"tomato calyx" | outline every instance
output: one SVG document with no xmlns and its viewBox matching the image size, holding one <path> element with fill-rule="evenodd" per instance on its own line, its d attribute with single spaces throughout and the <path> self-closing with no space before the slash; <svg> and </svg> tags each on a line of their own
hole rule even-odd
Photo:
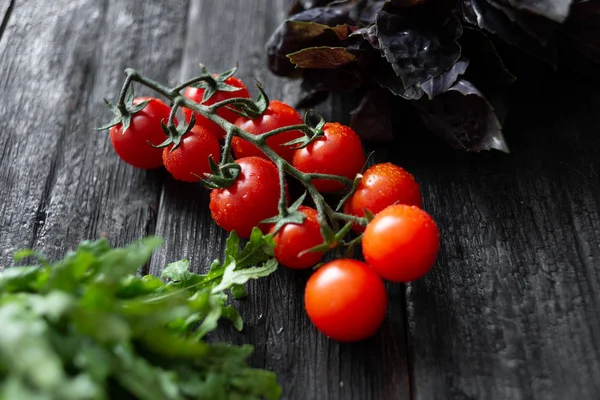
<svg viewBox="0 0 600 400">
<path fill-rule="evenodd" d="M 113 120 L 107 124 L 98 128 L 95 128 L 96 131 L 100 131 L 109 129 L 119 124 L 123 125 L 122 134 L 124 134 L 130 126 L 133 115 L 144 109 L 151 99 L 147 99 L 135 105 L 133 104 L 134 100 L 134 94 L 133 87 L 129 86 L 124 98 L 120 98 L 118 103 L 114 104 L 105 98 L 104 100 L 108 108 L 112 111 L 115 116 Z"/>
<path fill-rule="evenodd" d="M 227 188 L 233 185 L 233 184 L 239 176 L 241 172 L 241 168 L 239 164 L 235 163 L 230 156 L 225 163 L 217 164 L 212 157 L 209 157 L 209 164 L 211 173 L 204 177 L 197 176 L 206 187 L 210 189 L 218 189 Z"/>
<path fill-rule="evenodd" d="M 193 115 L 189 123 L 181 122 L 177 127 L 171 117 L 167 125 L 161 120 L 161 126 L 167 138 L 165 141 L 156 146 L 151 144 L 150 145 L 156 148 L 162 148 L 170 146 L 171 144 L 173 145 L 169 150 L 170 153 L 177 149 L 180 145 L 184 136 L 188 134 L 192 129 L 195 125 L 196 121 Z"/>
<path fill-rule="evenodd" d="M 257 80 L 256 85 L 259 91 L 259 93 L 256 100 L 252 101 L 248 101 L 248 99 L 244 99 L 236 104 L 236 102 L 232 103 L 232 107 L 226 107 L 230 110 L 241 116 L 249 119 L 253 119 L 258 118 L 264 114 L 268 107 L 270 102 L 269 98 L 263 88 L 262 84 Z"/>
<path fill-rule="evenodd" d="M 335 248 L 341 245 L 345 246 L 344 239 L 349 232 L 354 222 L 349 222 L 344 225 L 341 229 L 336 232 L 326 223 L 321 223 L 321 233 L 324 239 L 323 243 L 314 247 L 304 251 L 299 255 L 301 256 L 306 253 L 311 252 L 326 252 Z"/>
<path fill-rule="evenodd" d="M 285 202 L 282 209 L 280 205 L 279 215 L 261 221 L 261 223 L 268 224 L 275 224 L 272 233 L 274 235 L 278 233 L 286 224 L 295 224 L 300 225 L 306 220 L 306 216 L 303 212 L 298 211 L 303 202 L 306 197 L 307 193 L 305 191 L 289 208 L 285 206 Z"/>
<path fill-rule="evenodd" d="M 203 80 L 193 84 L 191 86 L 205 90 L 204 91 L 202 102 L 203 104 L 207 101 L 215 94 L 219 91 L 226 92 L 232 92 L 239 91 L 240 88 L 226 83 L 225 81 L 237 72 L 237 66 L 220 74 L 214 76 L 209 73 L 206 67 L 202 64 L 199 65 L 205 78 Z"/>
<path fill-rule="evenodd" d="M 290 141 L 283 144 L 283 146 L 287 146 L 296 149 L 301 149 L 306 147 L 324 135 L 323 127 L 327 123 L 321 114 L 313 110 L 308 110 L 305 114 L 304 121 L 306 128 L 301 130 L 304 134 L 304 136 Z"/>
</svg>

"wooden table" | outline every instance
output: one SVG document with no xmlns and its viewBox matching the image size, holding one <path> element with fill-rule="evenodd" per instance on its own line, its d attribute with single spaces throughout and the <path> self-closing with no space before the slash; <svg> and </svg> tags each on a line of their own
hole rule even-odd
<svg viewBox="0 0 600 400">
<path fill-rule="evenodd" d="M 389 285 L 391 304 L 385 324 L 374 338 L 359 344 L 338 344 L 317 333 L 305 316 L 301 299 L 307 274 L 281 270 L 268 279 L 250 285 L 250 297 L 239 304 L 247 326 L 242 334 L 226 329 L 217 338 L 237 343 L 252 343 L 257 348 L 250 363 L 278 372 L 286 399 L 600 399 L 600 85 L 587 82 L 565 81 L 539 89 L 535 96 L 515 98 L 506 131 L 512 153 L 467 154 L 448 150 L 427 132 L 398 132 L 395 146 L 379 150 L 377 160 L 391 159 L 413 172 L 422 185 L 425 207 L 437 220 L 442 232 L 442 249 L 434 271 L 424 279 L 406 286 Z M 225 234 L 212 223 L 207 210 L 207 193 L 201 186 L 175 182 L 163 171 L 143 172 L 125 164 L 113 153 L 107 134 L 91 131 L 111 118 L 101 98 L 115 98 L 126 67 L 133 67 L 170 85 L 197 74 L 199 61 L 218 71 L 240 63 L 239 76 L 249 82 L 260 79 L 272 97 L 293 103 L 298 94 L 298 83 L 275 78 L 265 67 L 263 44 L 285 14 L 285 1 L 197 0 L 151 1 L 81 0 L 0 0 L 0 265 L 9 265 L 13 249 L 34 246 L 56 259 L 81 240 L 105 234 L 117 245 L 151 234 L 165 236 L 166 244 L 153 258 L 148 272 L 158 273 L 167 262 L 189 257 L 198 272 L 221 254 Z M 319 107 L 327 117 L 345 121 L 349 109 L 335 99 Z"/>
</svg>

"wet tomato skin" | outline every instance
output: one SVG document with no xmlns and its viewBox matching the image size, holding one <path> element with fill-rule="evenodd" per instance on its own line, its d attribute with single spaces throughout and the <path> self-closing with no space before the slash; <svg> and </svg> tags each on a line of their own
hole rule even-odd
<svg viewBox="0 0 600 400">
<path fill-rule="evenodd" d="M 392 205 L 377 214 L 373 220 L 368 224 L 362 238 L 362 247 L 364 259 L 382 278 L 394 282 L 409 282 L 420 278 L 429 272 L 436 260 L 440 244 L 440 236 L 438 228 L 432 217 L 423 210 L 415 206 L 401 205 Z"/>
<path fill-rule="evenodd" d="M 354 194 L 348 199 L 344 205 L 344 212 L 355 216 L 364 217 L 366 209 L 375 215 L 392 204 L 399 204 L 414 205 L 418 207 L 422 207 L 422 199 L 419 185 L 411 174 L 402 168 L 391 163 L 380 163 L 372 166 L 365 171 L 361 180 Z M 357 232 L 363 232 L 365 228 L 360 225 L 356 224 L 352 228 Z"/>
<path fill-rule="evenodd" d="M 339 123 L 334 122 L 325 124 L 323 128 L 324 135 L 313 142 L 306 147 L 295 151 L 293 159 L 293 166 L 304 173 L 317 173 L 337 175 L 353 180 L 362 168 L 366 160 L 360 138 L 352 129 Z M 318 191 L 325 193 L 335 192 L 344 189 L 344 184 L 338 181 L 326 179 L 313 179 L 313 184 Z"/>
<path fill-rule="evenodd" d="M 162 100 L 148 97 L 140 97 L 134 99 L 133 104 L 136 105 L 146 100 L 150 100 L 142 110 L 134 114 L 131 119 L 131 123 L 128 129 L 124 132 L 122 124 L 118 124 L 111 128 L 109 132 L 110 139 L 114 149 L 118 156 L 124 161 L 135 167 L 143 169 L 153 169 L 162 167 L 162 149 L 152 147 L 149 143 L 156 146 L 164 142 L 167 137 L 161 127 L 161 121 L 167 121 L 171 110 Z"/>
<path fill-rule="evenodd" d="M 303 122 L 302 118 L 298 112 L 290 106 L 277 100 L 272 100 L 266 110 L 260 117 L 252 119 L 241 117 L 235 121 L 235 125 L 249 133 L 256 135 L 287 126 L 302 124 Z M 266 144 L 285 160 L 291 163 L 294 153 L 294 149 L 288 146 L 282 146 L 288 142 L 304 135 L 301 131 L 295 130 L 281 133 L 267 138 Z M 255 156 L 266 158 L 268 157 L 258 148 L 249 142 L 235 136 L 232 141 L 232 147 L 236 158 Z"/>
<path fill-rule="evenodd" d="M 338 341 L 349 342 L 361 340 L 372 336 L 377 330 L 385 317 L 388 300 L 387 293 L 380 277 L 365 263 L 350 259 L 337 259 L 322 266 L 310 277 L 307 283 L 305 293 L 305 308 L 310 319 L 317 329 L 329 337 Z"/>
<path fill-rule="evenodd" d="M 220 145 L 215 136 L 204 127 L 200 125 L 195 125 L 181 140 L 180 145 L 173 150 L 174 145 L 172 144 L 164 148 L 162 156 L 165 167 L 175 179 L 190 182 L 198 182 L 201 176 L 203 179 L 205 173 L 210 173 L 209 157 L 212 157 L 217 164 L 220 160 Z"/>
<path fill-rule="evenodd" d="M 218 91 L 209 98 L 206 102 L 202 102 L 205 90 L 202 88 L 198 88 L 191 86 L 186 88 L 184 92 L 184 97 L 201 104 L 208 106 L 227 99 L 239 97 L 244 98 L 249 98 L 250 94 L 247 88 L 241 80 L 235 76 L 231 76 L 225 80 L 226 84 L 239 88 L 239 90 L 230 92 L 224 91 Z M 195 115 L 197 124 L 202 125 L 209 129 L 218 139 L 224 138 L 226 133 L 220 126 L 201 115 L 187 108 L 183 108 L 183 113 L 188 123 L 193 115 Z M 222 107 L 217 110 L 217 114 L 226 120 L 232 124 L 240 116 L 226 107 Z"/>
<path fill-rule="evenodd" d="M 271 226 L 264 224 L 259 224 L 262 220 L 278 215 L 278 202 L 280 191 L 278 168 L 272 162 L 258 157 L 245 157 L 235 161 L 241 166 L 241 171 L 238 177 L 230 187 L 218 189 L 213 189 L 210 194 L 210 202 L 209 207 L 213 218 L 218 225 L 230 232 L 235 230 L 240 237 L 245 238 L 249 237 L 254 226 L 258 226 L 266 234 Z"/>
<path fill-rule="evenodd" d="M 322 252 L 304 252 L 323 243 L 324 240 L 321 234 L 317 211 L 310 207 L 304 206 L 300 206 L 298 210 L 306 215 L 306 218 L 301 225 L 293 224 L 285 224 L 274 236 L 275 246 L 274 253 L 275 257 L 280 264 L 292 269 L 302 269 L 309 268 L 317 264 L 322 259 Z M 270 231 L 274 233 L 274 226 Z"/>
</svg>

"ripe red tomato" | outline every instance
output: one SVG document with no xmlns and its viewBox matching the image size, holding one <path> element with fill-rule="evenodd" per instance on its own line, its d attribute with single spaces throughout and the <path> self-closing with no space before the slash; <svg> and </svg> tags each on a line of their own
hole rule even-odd
<svg viewBox="0 0 600 400">
<path fill-rule="evenodd" d="M 346 342 L 362 340 L 374 334 L 385 317 L 388 299 L 386 290 L 380 277 L 365 263 L 350 259 L 339 259 L 330 262 L 318 269 L 310 278 L 307 283 L 305 293 L 305 307 L 308 315 L 312 322 L 321 332 L 335 340 Z"/>
<path fill-rule="evenodd" d="M 236 97 L 249 98 L 250 95 L 246 87 L 241 80 L 236 77 L 232 76 L 225 80 L 226 84 L 239 88 L 239 90 L 230 92 L 224 91 L 218 91 L 209 98 L 206 102 L 202 103 L 205 90 L 203 88 L 187 87 L 184 92 L 184 97 L 188 98 L 193 101 L 208 106 L 221 101 Z M 197 124 L 205 126 L 219 139 L 223 138 L 226 134 L 225 130 L 203 116 L 187 108 L 182 108 L 187 122 L 189 122 L 193 113 L 195 115 Z M 233 123 L 239 116 L 239 115 L 223 106 L 216 113 L 229 122 Z"/>
<path fill-rule="evenodd" d="M 378 213 L 387 207 L 395 203 L 399 204 L 414 205 L 418 207 L 422 207 L 422 200 L 419 186 L 412 175 L 400 167 L 390 163 L 383 163 L 374 165 L 366 170 L 354 194 L 348 199 L 344 205 L 344 213 L 364 217 L 366 208 L 374 214 Z M 352 228 L 357 232 L 363 232 L 365 228 L 360 225 L 356 224 Z"/>
<path fill-rule="evenodd" d="M 235 125 L 252 134 L 257 135 L 279 128 L 303 123 L 302 118 L 298 112 L 288 105 L 276 100 L 272 100 L 269 104 L 265 112 L 259 118 L 251 119 L 241 117 L 236 120 Z M 275 152 L 291 164 L 294 153 L 294 148 L 282 145 L 299 137 L 304 136 L 302 132 L 296 130 L 282 133 L 268 138 L 266 142 Z M 236 158 L 255 156 L 266 158 L 268 157 L 258 148 L 252 144 L 238 137 L 234 137 L 232 141 L 232 147 Z"/>
<path fill-rule="evenodd" d="M 153 147 L 149 144 L 158 145 L 165 141 L 167 137 L 163 131 L 161 125 L 162 120 L 167 121 L 171 110 L 164 102 L 159 99 L 146 97 L 142 97 L 133 99 L 133 104 L 136 105 L 146 100 L 150 100 L 144 108 L 132 116 L 129 128 L 124 133 L 122 124 L 118 124 L 112 127 L 109 132 L 110 139 L 114 149 L 121 159 L 137 168 L 148 169 L 158 168 L 162 166 L 162 149 Z"/>
<path fill-rule="evenodd" d="M 383 278 L 395 282 L 409 282 L 422 277 L 431 269 L 435 262 L 440 244 L 439 231 L 435 222 L 429 214 L 416 206 L 400 205 L 392 205 L 377 214 L 373 220 L 367 225 L 362 240 L 363 255 L 367 263 Z"/>
<path fill-rule="evenodd" d="M 178 147 L 173 151 L 174 143 L 163 149 L 162 157 L 165 167 L 175 179 L 190 182 L 198 182 L 200 179 L 196 176 L 203 177 L 205 173 L 211 173 L 208 159 L 210 155 L 217 164 L 220 160 L 220 145 L 215 136 L 204 127 L 196 124 L 182 139 Z"/>
<path fill-rule="evenodd" d="M 275 245 L 274 254 L 277 261 L 288 268 L 297 269 L 304 269 L 315 265 L 322 259 L 322 252 L 307 252 L 300 256 L 299 254 L 314 247 L 323 243 L 324 241 L 320 231 L 320 225 L 318 219 L 318 212 L 313 208 L 304 206 L 300 206 L 298 210 L 306 215 L 307 217 L 301 225 L 293 224 L 285 224 L 274 237 Z M 271 233 L 275 230 L 273 226 Z"/>
<path fill-rule="evenodd" d="M 351 128 L 334 122 L 325 124 L 323 128 L 324 135 L 303 149 L 296 150 L 293 159 L 293 166 L 304 173 L 319 173 L 345 176 L 352 181 L 359 172 L 366 161 L 360 139 Z M 345 187 L 341 182 L 332 180 L 314 179 L 313 184 L 318 191 L 327 193 L 341 190 Z"/>
<path fill-rule="evenodd" d="M 213 189 L 210 194 L 210 208 L 212 216 L 216 223 L 227 231 L 236 231 L 240 237 L 245 238 L 249 237 L 254 226 L 258 226 L 265 234 L 271 227 L 264 224 L 258 225 L 260 221 L 278 215 L 278 202 L 280 191 L 278 168 L 270 161 L 257 157 L 249 157 L 236 160 L 241 168 L 240 175 L 229 188 Z"/>
</svg>

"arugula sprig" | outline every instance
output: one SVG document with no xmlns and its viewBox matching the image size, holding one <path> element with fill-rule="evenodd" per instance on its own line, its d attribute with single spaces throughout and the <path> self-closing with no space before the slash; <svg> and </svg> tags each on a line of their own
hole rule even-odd
<svg viewBox="0 0 600 400">
<path fill-rule="evenodd" d="M 216 327 L 221 316 L 230 319 L 239 330 L 243 325 L 241 316 L 229 302 L 230 293 L 235 297 L 245 293 L 243 286 L 247 281 L 269 275 L 278 267 L 272 256 L 272 239 L 256 230 L 241 251 L 239 239 L 233 232 L 227 241 L 224 262 L 215 261 L 207 274 L 195 274 L 189 270 L 189 261 L 178 261 L 166 267 L 161 278 L 149 275 L 140 276 L 136 273 L 149 260 L 152 253 L 163 241 L 151 236 L 124 248 L 112 248 L 106 240 L 84 242 L 62 260 L 52 264 L 42 258 L 35 265 L 8 268 L 0 276 L 0 398 L 36 400 L 125 399 L 158 400 L 211 399 L 277 399 L 282 394 L 273 372 L 248 367 L 246 360 L 253 347 L 204 342 L 202 338 Z M 17 259 L 37 255 L 29 250 L 17 253 Z"/>
</svg>

